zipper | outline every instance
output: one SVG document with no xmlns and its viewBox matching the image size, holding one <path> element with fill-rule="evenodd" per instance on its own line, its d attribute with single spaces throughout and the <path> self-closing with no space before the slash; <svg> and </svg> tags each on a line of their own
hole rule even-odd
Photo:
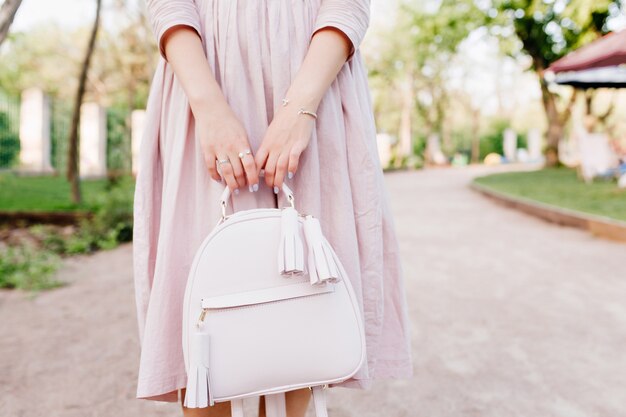
<svg viewBox="0 0 626 417">
<path fill-rule="evenodd" d="M 309 294 L 297 297 L 289 298 L 287 299 L 275 300 L 261 303 L 245 305 L 228 307 L 210 308 L 206 307 L 202 308 L 198 320 L 197 327 L 203 327 L 206 316 L 211 309 L 214 312 L 238 310 L 248 308 L 256 308 L 266 306 L 269 304 L 292 301 L 297 300 L 304 298 L 317 296 L 327 294 L 331 294 L 334 292 L 321 292 L 319 293 Z"/>
</svg>

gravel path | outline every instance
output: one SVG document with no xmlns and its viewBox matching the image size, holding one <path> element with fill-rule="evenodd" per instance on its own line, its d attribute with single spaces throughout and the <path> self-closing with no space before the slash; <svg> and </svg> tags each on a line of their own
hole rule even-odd
<svg viewBox="0 0 626 417">
<path fill-rule="evenodd" d="M 556 226 L 502 207 L 467 189 L 470 178 L 487 170 L 482 168 L 448 169 L 388 174 L 386 178 L 401 240 L 412 324 L 415 376 L 412 380 L 378 381 L 370 391 L 339 389 L 329 391 L 329 412 L 332 417 L 468 416 L 493 417 L 524 416 L 618 417 L 626 415 L 626 245 L 601 240 L 581 231 Z M 179 405 L 134 399 L 137 364 L 139 356 L 131 268 L 131 245 L 124 245 L 114 250 L 69 259 L 58 276 L 71 284 L 31 299 L 16 291 L 0 291 L 0 416 L 47 416 L 81 417 L 180 416 Z M 247 399 L 247 416 L 255 416 L 257 399 Z"/>
</svg>

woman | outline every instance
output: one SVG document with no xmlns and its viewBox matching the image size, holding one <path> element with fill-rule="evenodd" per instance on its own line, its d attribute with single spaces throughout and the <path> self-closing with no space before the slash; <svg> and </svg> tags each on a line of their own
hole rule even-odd
<svg viewBox="0 0 626 417">
<path fill-rule="evenodd" d="M 225 185 L 233 190 L 229 207 L 236 211 L 259 207 L 276 207 L 288 205 L 279 189 L 285 181 L 294 192 L 298 210 L 318 216 L 325 234 L 345 266 L 363 309 L 368 360 L 354 377 L 335 386 L 368 388 L 374 379 L 412 377 L 412 367 L 407 312 L 398 247 L 379 160 L 366 72 L 358 49 L 369 22 L 369 0 L 147 0 L 148 10 L 161 55 L 150 91 L 135 194 L 134 265 L 139 331 L 142 348 L 136 398 L 173 402 L 184 399 L 186 378 L 181 344 L 182 302 L 187 275 L 195 250 L 220 218 L 219 197 Z M 310 394 L 308 388 L 286 393 L 289 417 L 304 416 Z M 227 402 L 203 409 L 183 409 L 184 415 L 227 416 L 231 405 Z"/>
</svg>

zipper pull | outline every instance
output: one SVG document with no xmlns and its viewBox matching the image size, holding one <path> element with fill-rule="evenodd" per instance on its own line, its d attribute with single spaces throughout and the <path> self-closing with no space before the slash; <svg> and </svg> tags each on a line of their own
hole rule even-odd
<svg viewBox="0 0 626 417">
<path fill-rule="evenodd" d="M 204 323 L 203 324 L 206 315 L 209 309 L 210 308 L 202 308 L 202 310 L 198 319 L 197 326 L 198 328 L 202 328 Z"/>
</svg>

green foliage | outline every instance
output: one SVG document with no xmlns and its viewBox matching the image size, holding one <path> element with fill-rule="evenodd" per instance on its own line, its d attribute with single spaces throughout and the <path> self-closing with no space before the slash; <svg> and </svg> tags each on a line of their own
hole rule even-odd
<svg viewBox="0 0 626 417">
<path fill-rule="evenodd" d="M 480 159 L 483 160 L 485 156 L 491 153 L 497 153 L 503 156 L 503 144 L 504 132 L 509 126 L 509 121 L 501 119 L 495 119 L 492 123 L 487 132 L 480 137 Z"/>
<path fill-rule="evenodd" d="M 449 108 L 449 94 L 446 84 L 451 61 L 462 41 L 466 39 L 471 32 L 485 23 L 487 19 L 483 11 L 477 7 L 473 0 L 442 0 L 438 2 L 415 2 L 404 0 L 400 4 L 395 23 L 378 35 L 380 45 L 372 47 L 368 62 L 371 82 L 376 91 L 374 95 L 374 106 L 377 118 L 377 125 L 398 136 L 399 114 L 410 114 L 412 134 L 426 136 L 434 132 L 441 133 L 446 114 Z"/>
<path fill-rule="evenodd" d="M 607 21 L 612 17 L 618 14 L 621 6 L 619 1 L 603 0 L 562 0 L 558 1 L 538 0 L 493 0 L 494 8 L 489 10 L 490 15 L 500 15 L 494 26 L 498 28 L 502 25 L 512 25 L 521 44 L 520 49 L 527 54 L 532 57 L 534 69 L 540 71 L 546 68 L 555 61 L 575 49 L 591 41 L 599 36 L 609 31 Z"/>
<path fill-rule="evenodd" d="M 100 249 L 110 249 L 117 246 L 119 242 L 129 242 L 132 238 L 133 204 L 134 180 L 128 175 L 108 182 L 105 188 L 90 205 L 94 216 L 82 219 L 77 230 L 71 234 L 64 233 L 65 229 L 49 225 L 35 225 L 28 228 L 29 236 L 35 240 L 36 244 L 23 244 L 12 246 L 0 246 L 0 288 L 19 288 L 27 290 L 38 290 L 56 287 L 63 284 L 51 278 L 59 265 L 60 255 L 69 255 L 91 252 Z"/>
<path fill-rule="evenodd" d="M 579 180 L 575 170 L 567 168 L 553 168 L 530 172 L 514 172 L 491 175 L 475 179 L 476 183 L 489 187 L 495 190 L 516 196 L 527 198 L 565 208 L 626 221 L 626 191 L 618 189 L 614 182 L 598 181 L 591 184 L 587 184 Z"/>
<path fill-rule="evenodd" d="M 451 156 L 457 153 L 461 153 L 468 156 L 471 154 L 471 147 L 472 135 L 470 129 L 465 128 L 452 131 L 447 142 L 443 144 L 442 149 L 445 155 Z"/>
<path fill-rule="evenodd" d="M 55 99 L 51 99 L 51 160 L 51 164 L 55 169 L 64 174 L 67 167 L 68 147 L 69 132 L 72 116 L 72 106 L 69 100 Z"/>
<path fill-rule="evenodd" d="M 134 183 L 132 177 L 127 176 L 119 178 L 109 183 L 105 192 L 99 195 L 92 207 L 93 216 L 89 219 L 82 219 L 80 223 L 79 232 L 67 241 L 66 252 L 70 254 L 94 251 L 98 249 L 109 249 L 115 247 L 120 242 L 128 242 L 132 240 L 133 222 L 133 197 Z"/>
<path fill-rule="evenodd" d="M 52 278 L 53 273 L 56 271 L 59 265 L 59 257 L 52 252 L 43 250 L 38 250 L 29 246 L 24 246 L 0 248 L 0 288 L 17 288 L 30 291 L 35 290 L 41 290 L 60 286 L 62 283 Z"/>
<path fill-rule="evenodd" d="M 19 155 L 20 145 L 19 136 L 17 133 L 13 132 L 10 126 L 8 114 L 4 112 L 0 112 L 0 168 L 8 168 L 13 166 L 17 161 Z"/>
<path fill-rule="evenodd" d="M 481 160 L 490 153 L 497 153 L 503 156 L 504 152 L 503 147 L 504 135 L 504 131 L 510 127 L 510 120 L 497 118 L 492 121 L 488 129 L 480 138 L 480 158 Z M 526 135 L 517 133 L 517 148 L 525 148 L 527 145 Z"/>
<path fill-rule="evenodd" d="M 58 254 L 62 254 L 65 252 L 66 240 L 52 225 L 37 224 L 29 227 L 28 229 L 31 235 L 36 238 L 44 249 Z"/>
<path fill-rule="evenodd" d="M 118 173 L 125 172 L 130 172 L 131 168 L 130 130 L 127 124 L 127 120 L 130 116 L 128 109 L 124 107 L 117 107 L 113 108 L 108 108 L 106 121 L 107 125 L 107 167 L 109 171 Z"/>
</svg>

